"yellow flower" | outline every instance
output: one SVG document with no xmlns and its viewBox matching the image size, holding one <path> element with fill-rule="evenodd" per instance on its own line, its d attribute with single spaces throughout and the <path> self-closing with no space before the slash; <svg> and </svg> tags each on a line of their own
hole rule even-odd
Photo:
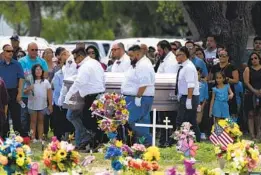
<svg viewBox="0 0 261 175">
<path fill-rule="evenodd" d="M 23 148 L 16 148 L 16 152 L 19 153 L 23 152 Z"/>
<path fill-rule="evenodd" d="M 24 158 L 17 158 L 16 160 L 16 164 L 19 166 L 23 166 L 24 164 Z"/>
<path fill-rule="evenodd" d="M 120 99 L 120 104 L 124 106 L 126 105 L 126 101 L 122 99 L 121 101 Z"/>
<path fill-rule="evenodd" d="M 16 136 L 15 139 L 16 142 L 22 143 L 23 142 L 23 138 L 20 136 Z"/>
<path fill-rule="evenodd" d="M 122 141 L 116 140 L 115 145 L 115 146 L 119 148 L 122 147 L 123 144 Z"/>
<path fill-rule="evenodd" d="M 62 160 L 66 158 L 67 154 L 66 151 L 61 149 L 61 150 L 58 151 L 56 155 L 57 161 L 57 162 L 61 162 Z"/>
<path fill-rule="evenodd" d="M 51 152 L 46 150 L 45 150 L 43 154 L 43 159 L 49 159 L 51 155 Z"/>
<path fill-rule="evenodd" d="M 74 158 L 79 158 L 80 156 L 80 154 L 76 151 L 72 151 L 71 153 L 71 157 Z"/>
<path fill-rule="evenodd" d="M 221 151 L 220 147 L 215 147 L 214 150 L 215 154 L 217 154 L 221 153 Z"/>
<path fill-rule="evenodd" d="M 31 162 L 31 158 L 29 157 L 28 156 L 25 160 L 26 165 L 27 164 L 30 164 Z"/>
<path fill-rule="evenodd" d="M 144 154 L 144 158 L 149 161 L 153 161 L 154 160 L 158 161 L 160 158 L 160 153 L 158 147 L 152 146 L 148 148 L 146 153 Z"/>
<path fill-rule="evenodd" d="M 17 158 L 21 158 L 24 159 L 25 157 L 25 156 L 24 152 L 18 152 L 17 154 Z"/>
<path fill-rule="evenodd" d="M 128 114 L 128 110 L 126 109 L 125 109 L 121 111 L 123 113 L 121 114 L 127 115 Z"/>
</svg>

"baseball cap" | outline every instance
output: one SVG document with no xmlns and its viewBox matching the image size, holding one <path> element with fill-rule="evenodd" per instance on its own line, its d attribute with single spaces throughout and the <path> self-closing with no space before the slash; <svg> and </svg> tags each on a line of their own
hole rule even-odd
<svg viewBox="0 0 261 175">
<path fill-rule="evenodd" d="M 9 39 L 13 40 L 20 41 L 20 39 L 18 35 L 17 34 L 13 34 L 15 35 L 11 35 L 13 36 Z"/>
</svg>

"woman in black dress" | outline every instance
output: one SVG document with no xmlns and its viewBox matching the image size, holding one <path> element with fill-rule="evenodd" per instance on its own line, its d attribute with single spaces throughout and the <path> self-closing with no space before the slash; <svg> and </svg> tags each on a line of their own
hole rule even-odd
<svg viewBox="0 0 261 175">
<path fill-rule="evenodd" d="M 252 139 L 258 138 L 259 140 L 261 137 L 261 128 L 260 121 L 261 123 L 260 115 L 261 111 L 260 108 L 260 104 L 259 100 L 261 100 L 261 60 L 260 55 L 254 52 L 249 56 L 248 66 L 245 70 L 243 74 L 244 84 L 245 82 L 246 88 L 245 95 L 245 99 L 244 103 L 245 111 L 248 115 L 248 123 L 249 131 L 251 135 Z M 256 133 L 256 138 L 255 136 Z"/>
<path fill-rule="evenodd" d="M 222 72 L 226 77 L 227 82 L 228 82 L 233 93 L 235 94 L 235 91 L 234 84 L 237 84 L 239 80 L 239 73 L 237 69 L 231 64 L 229 62 L 229 58 L 228 53 L 226 50 L 222 50 L 218 52 L 219 59 L 219 63 L 213 66 L 210 72 L 209 79 L 214 83 L 215 77 L 216 79 L 215 74 L 218 72 Z M 230 115 L 233 117 L 237 117 L 237 107 L 236 96 L 232 96 L 234 97 L 230 100 L 229 101 L 229 107 Z"/>
</svg>

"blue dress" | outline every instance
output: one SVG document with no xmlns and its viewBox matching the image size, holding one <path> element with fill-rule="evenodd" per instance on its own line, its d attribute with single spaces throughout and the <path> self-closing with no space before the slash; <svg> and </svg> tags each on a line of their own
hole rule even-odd
<svg viewBox="0 0 261 175">
<path fill-rule="evenodd" d="M 229 93 L 228 94 L 229 86 L 228 84 L 225 84 L 223 88 L 221 88 L 213 87 L 213 92 L 215 95 L 215 97 L 213 106 L 212 111 L 212 115 L 215 117 L 222 118 L 226 118 L 230 116 L 229 113 L 228 97 Z"/>
</svg>

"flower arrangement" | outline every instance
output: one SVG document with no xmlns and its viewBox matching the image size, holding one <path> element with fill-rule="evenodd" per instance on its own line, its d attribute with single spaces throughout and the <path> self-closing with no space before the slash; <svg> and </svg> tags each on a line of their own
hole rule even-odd
<svg viewBox="0 0 261 175">
<path fill-rule="evenodd" d="M 171 136 L 175 138 L 174 139 L 178 141 L 177 146 L 176 145 L 177 150 L 183 152 L 186 157 L 195 157 L 196 153 L 196 151 L 198 148 L 198 147 L 195 143 L 194 145 L 195 133 L 190 129 L 192 125 L 188 122 L 183 122 L 185 123 L 182 123 L 180 130 L 175 131 L 173 136 Z"/>
<path fill-rule="evenodd" d="M 226 159 L 230 164 L 232 169 L 239 172 L 249 172 L 253 171 L 253 169 L 257 168 L 258 165 L 260 161 L 259 157 L 260 155 L 258 148 L 258 146 L 253 143 L 255 142 L 244 140 L 241 141 L 233 144 L 229 144 L 227 147 L 227 150 Z"/>
<path fill-rule="evenodd" d="M 215 154 L 217 157 L 218 158 L 224 158 L 225 154 L 226 156 L 227 148 L 225 146 L 219 145 L 217 146 L 215 146 L 214 150 Z"/>
<path fill-rule="evenodd" d="M 112 132 L 116 132 L 117 129 L 119 125 L 124 125 L 128 121 L 129 113 L 126 106 L 125 96 L 114 93 L 106 93 L 101 95 L 100 95 L 97 100 L 94 101 L 90 109 L 92 112 L 92 114 L 102 119 L 100 120 L 99 121 L 99 128 L 103 131 L 107 133 Z"/>
<path fill-rule="evenodd" d="M 63 141 L 59 142 L 56 137 L 53 137 L 51 143 L 49 143 L 48 147 L 44 150 L 43 157 L 43 162 L 46 168 L 54 172 L 66 172 L 70 171 L 78 166 L 80 162 L 80 156 L 78 152 L 73 150 L 75 147 L 67 142 Z"/>
<path fill-rule="evenodd" d="M 0 163 L 4 170 L 8 175 L 10 175 L 14 173 L 21 174 L 25 174 L 29 172 L 31 168 L 31 157 L 30 159 L 31 154 L 31 150 L 29 146 L 23 144 L 23 138 L 14 134 L 9 137 L 11 138 L 7 138 L 5 142 L 0 146 Z"/>
<path fill-rule="evenodd" d="M 134 144 L 135 146 L 131 147 L 139 150 L 140 154 L 142 151 L 143 153 L 140 158 L 127 157 L 126 159 L 128 163 L 128 167 L 134 174 L 138 174 L 138 172 L 143 172 L 144 174 L 147 172 L 153 171 L 157 171 L 159 169 L 159 165 L 158 162 L 160 159 L 160 153 L 158 148 L 154 146 L 149 147 L 148 149 L 143 149 L 146 148 L 140 145 L 142 144 Z"/>
<path fill-rule="evenodd" d="M 221 119 L 217 121 L 218 123 L 230 137 L 232 137 L 234 141 L 235 142 L 239 141 L 241 136 L 242 136 L 242 132 L 241 132 L 238 124 L 234 122 L 231 118 L 226 118 L 228 119 Z M 214 131 L 214 126 L 213 124 L 212 131 L 213 133 Z"/>
</svg>

